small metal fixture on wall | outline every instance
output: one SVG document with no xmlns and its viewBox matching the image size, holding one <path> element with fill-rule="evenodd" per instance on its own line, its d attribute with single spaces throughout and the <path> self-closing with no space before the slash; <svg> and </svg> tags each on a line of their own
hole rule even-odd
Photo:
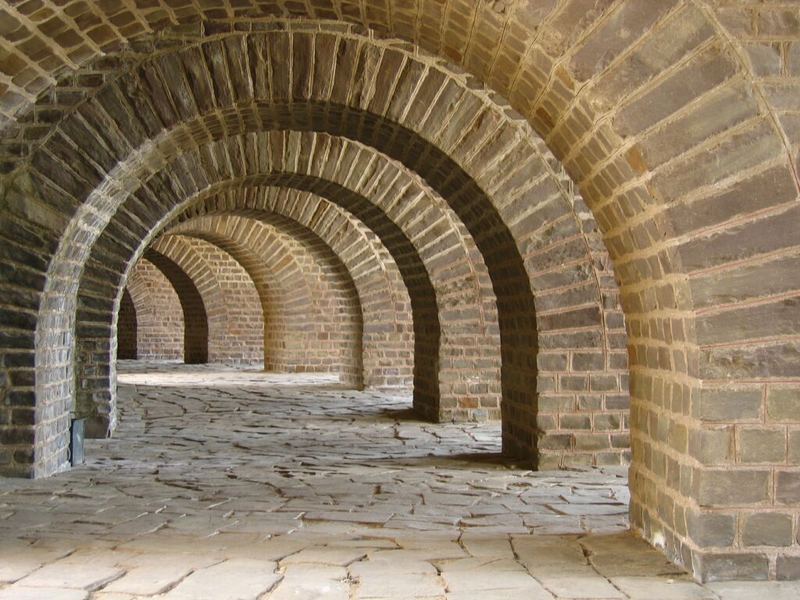
<svg viewBox="0 0 800 600">
<path fill-rule="evenodd" d="M 85 461 L 84 444 L 85 434 L 85 419 L 74 419 L 71 421 L 70 438 L 70 461 L 72 466 L 83 464 Z"/>
</svg>

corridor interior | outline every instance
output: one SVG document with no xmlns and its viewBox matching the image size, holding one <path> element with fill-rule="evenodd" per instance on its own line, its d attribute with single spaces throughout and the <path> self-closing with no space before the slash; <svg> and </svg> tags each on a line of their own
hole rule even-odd
<svg viewBox="0 0 800 600">
<path fill-rule="evenodd" d="M 323 598 L 621 600 L 780 600 L 800 598 L 800 3 L 795 0 L 0 0 L 0 599 L 70 600 Z"/>
<path fill-rule="evenodd" d="M 408 393 L 346 390 L 331 374 L 273 374 L 259 369 L 213 365 L 185 365 L 178 362 L 120 361 L 120 424 L 114 439 L 87 441 L 87 463 L 57 477 L 35 481 L 0 479 L 0 599 L 185 600 L 394 599 L 502 600 L 631 599 L 749 600 L 767 594 L 774 600 L 796 599 L 800 587 L 790 582 L 699 584 L 628 530 L 628 487 L 625 467 L 585 468 L 554 472 L 534 472 L 500 456 L 499 424 L 472 423 L 431 424 L 414 419 Z"/>
</svg>

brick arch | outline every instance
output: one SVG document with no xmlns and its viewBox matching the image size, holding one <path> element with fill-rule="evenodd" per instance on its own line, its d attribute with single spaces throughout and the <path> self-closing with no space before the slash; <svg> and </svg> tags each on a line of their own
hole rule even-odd
<svg viewBox="0 0 800 600">
<path fill-rule="evenodd" d="M 183 313 L 184 335 L 183 361 L 187 364 L 200 364 L 208 362 L 209 324 L 204 299 L 194 279 L 185 268 L 186 264 L 180 264 L 174 259 L 178 258 L 173 253 L 166 254 L 162 252 L 166 248 L 148 248 L 144 254 L 144 258 L 157 267 L 171 283 L 179 299 Z"/>
<path fill-rule="evenodd" d="M 571 314 L 566 314 L 562 322 L 558 315 L 546 319 L 550 324 L 547 328 L 556 330 L 565 328 L 570 329 L 576 327 L 581 328 L 581 321 L 587 318 L 591 319 L 593 311 L 596 315 L 596 309 L 590 308 L 586 310 L 580 307 Z M 548 448 L 556 451 L 552 453 L 557 459 L 561 456 L 565 455 L 564 448 L 569 448 L 570 440 L 575 437 L 574 433 L 568 431 L 553 438 L 555 445 Z M 585 391 L 590 384 L 590 378 L 588 374 L 581 377 L 577 377 L 573 380 L 565 380 L 566 392 L 574 396 L 579 391 Z M 609 433 L 607 430 L 597 435 L 590 442 L 593 446 L 586 446 L 582 448 L 588 451 L 589 457 L 602 447 L 609 450 Z M 589 340 L 589 344 L 593 343 L 594 331 L 587 334 L 578 332 L 569 339 L 580 339 L 584 337 Z M 605 391 L 611 390 L 613 392 L 618 391 L 617 385 L 612 378 L 611 383 L 602 383 L 606 386 Z M 203 165 L 202 170 L 213 173 L 213 160 Z M 607 452 L 609 456 L 620 455 L 619 447 L 616 451 Z M 586 265 L 581 263 L 578 270 L 584 273 Z M 597 446 L 598 442 L 605 439 L 605 446 Z M 557 406 L 558 399 L 554 398 L 552 406 Z M 218 164 L 227 164 L 227 158 Z M 604 356 L 599 356 L 600 362 L 604 361 Z M 598 331 L 599 336 L 603 335 L 603 331 Z M 558 277 L 554 277 L 553 281 L 559 281 Z M 593 263 L 589 263 L 589 271 Z M 597 381 L 603 381 L 599 377 Z M 600 369 L 604 368 L 601 363 Z M 554 418 L 551 423 L 555 422 Z"/>
<path fill-rule="evenodd" d="M 664 422 L 666 428 L 687 428 L 698 438 L 713 436 L 720 425 L 738 426 L 730 420 L 715 423 L 701 412 L 700 380 L 711 403 L 732 387 L 762 388 L 765 395 L 798 388 L 797 346 L 782 300 L 797 289 L 788 276 L 797 266 L 791 227 L 796 221 L 797 180 L 792 155 L 797 151 L 797 120 L 785 93 L 798 83 L 793 58 L 800 33 L 792 9 L 782 2 L 715 3 L 698 0 L 659 3 L 654 11 L 632 0 L 586 4 L 565 0 L 542 3 L 433 3 L 420 1 L 379 7 L 333 1 L 309 5 L 293 4 L 291 14 L 314 19 L 342 19 L 405 39 L 459 64 L 501 93 L 548 139 L 557 157 L 566 163 L 599 220 L 620 270 L 632 341 L 636 456 L 634 493 L 635 521 L 649 533 L 665 528 L 673 557 L 704 556 L 700 530 L 686 515 L 717 517 L 711 511 L 698 511 L 697 495 L 687 491 L 717 476 L 707 456 L 683 446 L 676 449 L 645 427 L 647 422 Z M 41 66 L 17 51 L 23 72 L 5 96 L 4 110 L 13 115 L 62 74 L 103 50 L 111 51 L 123 40 L 143 40 L 149 33 L 196 21 L 202 34 L 252 26 L 252 21 L 289 13 L 279 3 L 220 3 L 209 9 L 193 5 L 176 12 L 165 3 L 134 10 L 128 4 L 86 5 L 84 13 L 98 22 L 61 52 L 41 57 Z M 757 330 L 733 330 L 754 309 L 755 320 L 790 331 L 760 338 Z M 738 538 L 738 525 L 754 504 L 746 502 L 744 512 L 714 506 L 725 514 L 730 539 Z M 682 162 L 698 166 L 698 160 L 712 161 L 718 168 L 686 170 Z M 667 477 L 664 463 L 678 463 L 681 476 Z M 666 153 L 677 153 L 662 169 L 654 167 Z M 694 126 L 703 114 L 712 115 L 708 128 Z M 759 273 L 770 272 L 766 285 L 752 285 Z M 703 173 L 708 181 L 683 177 L 686 172 Z M 700 298 L 700 327 L 695 322 L 695 298 Z M 123 33 L 113 25 L 114 17 L 128 23 Z M 67 21 L 55 29 L 59 34 L 76 26 Z M 758 566 L 776 565 L 774 552 Z M 626 109 L 639 120 L 618 119 Z M 281 23 L 258 23 L 258 27 L 288 27 Z M 319 23 L 299 23 L 295 27 L 320 28 Z M 785 473 L 772 463 L 769 476 Z M 760 117 L 749 122 L 740 119 L 748 113 Z M 737 555 L 748 556 L 744 548 L 733 545 Z M 775 503 L 775 493 L 769 493 L 763 502 Z M 711 260 L 697 265 L 711 248 Z"/>
<path fill-rule="evenodd" d="M 129 291 L 128 286 L 126 286 L 121 299 L 117 323 L 117 358 L 122 359 L 138 359 L 138 346 L 137 342 L 138 326 L 136 307 Z"/>
<path fill-rule="evenodd" d="M 237 260 L 223 249 L 198 239 L 192 239 L 182 236 L 164 235 L 155 240 L 145 252 L 145 257 L 150 250 L 154 250 L 167 257 L 178 265 L 194 283 L 204 303 L 208 330 L 207 355 L 206 362 L 237 364 L 257 364 L 263 361 L 262 339 L 263 323 L 257 292 L 252 281 Z"/>
<path fill-rule="evenodd" d="M 443 188 L 450 203 L 467 222 L 489 265 L 500 313 L 500 334 L 504 338 L 503 384 L 510 416 L 506 421 L 506 444 L 510 451 L 535 453 L 537 436 L 535 392 L 528 383 L 535 376 L 536 342 L 535 319 L 528 275 L 517 244 L 492 203 L 475 181 L 453 160 L 411 131 L 366 112 L 337 108 L 335 103 L 327 102 L 323 110 L 312 102 L 302 103 L 298 101 L 290 106 L 292 125 L 317 129 L 332 128 L 357 132 L 373 144 L 384 145 L 400 159 L 421 170 L 435 185 Z M 481 180 L 493 190 L 507 186 L 539 196 L 538 184 L 555 194 L 553 203 L 545 202 L 546 210 L 527 213 L 521 221 L 518 205 L 506 204 L 504 209 L 517 213 L 514 229 L 528 230 L 533 238 L 517 240 L 535 260 L 553 244 L 563 256 L 575 252 L 586 256 L 578 271 L 596 272 L 590 245 L 581 237 L 588 221 L 569 223 L 569 215 L 575 216 L 577 198 L 569 196 L 536 145 L 513 136 L 514 123 L 503 115 L 493 117 L 489 102 L 461 100 L 453 115 L 477 126 L 466 138 L 443 140 L 453 156 L 474 170 Z M 280 119 L 287 118 L 286 107 L 274 108 L 265 104 L 252 111 L 245 108 L 236 109 L 239 115 L 214 113 L 195 123 L 186 122 L 173 131 L 175 140 L 164 137 L 153 147 L 171 147 L 192 130 L 205 137 L 204 131 L 218 135 L 228 127 L 279 126 Z M 552 329 L 589 327 L 597 332 L 570 334 L 562 339 L 587 339 L 589 346 L 604 338 L 599 292 L 591 306 L 553 315 L 549 320 Z M 528 179 L 491 177 L 491 166 L 510 152 L 509 143 L 527 169 L 539 166 L 535 188 L 527 188 Z M 408 118 L 410 107 L 407 96 L 411 82 L 395 88 L 392 99 L 379 101 L 390 116 Z M 467 88 L 448 80 L 443 85 L 441 73 L 430 76 L 425 65 L 411 74 L 412 81 L 431 81 L 440 98 L 450 83 L 456 87 L 449 92 L 468 98 Z M 552 459 L 561 460 L 576 436 L 569 431 L 547 440 Z M 543 219 L 553 216 L 551 210 L 567 219 L 558 231 L 562 237 L 550 244 L 553 229 L 544 228 L 544 245 L 539 232 Z M 589 374 L 566 381 L 567 391 L 574 397 L 592 383 Z M 341 97 L 342 91 L 325 87 L 314 90 L 311 84 L 304 89 L 311 94 L 320 93 L 335 101 Z M 356 51 L 360 42 L 342 41 L 344 64 L 354 56 L 347 48 Z M 238 43 L 264 44 L 273 37 L 240 37 Z M 419 110 L 429 111 L 431 104 L 422 92 L 415 99 Z M 609 434 L 605 431 L 590 443 L 608 442 Z M 474 144 L 479 140 L 487 141 L 489 134 L 494 134 L 488 148 Z M 499 122 L 507 129 L 498 136 L 493 127 Z M 609 387 L 618 385 L 601 377 L 596 379 Z M 137 106 L 137 110 L 129 114 L 145 115 L 144 107 Z M 338 43 L 336 36 L 328 36 L 323 41 Z M 414 117 L 427 119 L 430 112 L 418 113 Z M 141 133 L 131 130 L 133 141 Z M 602 350 L 599 361 L 606 363 Z M 598 448 L 589 448 L 589 457 Z"/>
<path fill-rule="evenodd" d="M 166 237 L 192 237 L 215 245 L 234 257 L 251 279 L 258 294 L 263 317 L 260 342 L 263 349 L 265 367 L 269 370 L 295 372 L 337 372 L 347 384 L 359 387 L 363 384 L 361 364 L 361 339 L 362 319 L 357 295 L 347 275 L 327 256 L 320 256 L 319 248 L 312 249 L 274 227 L 241 217 L 226 215 L 188 221 L 181 226 L 170 228 Z"/>
<path fill-rule="evenodd" d="M 254 182 L 262 185 L 272 183 L 304 190 L 318 190 L 347 209 L 353 211 L 384 239 L 398 261 L 411 294 L 411 308 L 417 313 L 414 318 L 416 354 L 415 366 L 421 364 L 423 386 L 419 385 L 419 371 L 415 391 L 415 404 L 424 408 L 420 412 L 429 415 L 440 407 L 445 419 L 469 418 L 481 412 L 470 412 L 475 408 L 497 409 L 497 388 L 486 383 L 497 379 L 497 364 L 496 315 L 491 306 L 493 298 L 487 297 L 488 275 L 478 256 L 470 258 L 465 251 L 473 248 L 460 246 L 459 235 L 442 236 L 454 224 L 431 208 L 407 214 L 410 232 L 421 224 L 427 231 L 424 235 L 409 233 L 415 236 L 414 244 L 406 237 L 406 233 L 361 195 L 336 183 L 299 173 L 277 174 Z M 438 335 L 437 294 L 454 309 L 448 316 L 443 330 L 449 343 L 446 349 L 439 352 Z M 230 187 L 236 188 L 254 183 L 245 179 L 237 178 L 206 189 L 199 193 L 200 200 Z M 425 385 L 432 389 L 439 385 L 439 377 L 447 384 L 445 400 L 438 407 L 434 394 L 424 396 L 418 392 Z M 388 187 L 387 203 L 398 199 L 391 193 L 400 191 L 404 197 L 413 198 L 420 194 L 420 190 Z M 201 149 L 203 153 L 219 154 L 214 160 L 220 164 L 232 162 L 224 156 L 227 146 L 218 144 L 210 149 Z M 422 250 L 439 262 L 439 267 L 431 262 L 436 285 L 431 282 L 426 264 L 420 257 Z M 453 299 L 453 290 L 464 296 L 465 286 L 472 286 L 476 295 Z M 191 197 L 189 202 L 176 203 L 175 214 L 198 198 Z M 245 149 L 249 155 L 257 157 L 264 152 L 255 147 Z M 101 243 L 94 251 L 99 255 L 108 256 L 107 248 Z M 419 330 L 424 336 L 422 345 L 417 344 Z M 124 259 L 119 268 L 123 270 L 131 259 Z M 389 183 L 397 176 L 383 173 Z M 440 374 L 436 372 L 438 364 L 445 365 Z M 483 277 L 473 281 L 476 270 Z M 110 263 L 106 260 L 104 270 L 110 270 Z M 474 378 L 477 382 L 470 387 L 469 378 Z M 104 238 L 113 243 L 120 238 Z M 161 220 L 166 224 L 170 217 Z M 459 335 L 468 337 L 466 342 Z M 489 339 L 482 343 L 482 336 Z M 407 210 L 398 209 L 401 214 Z"/>
<path fill-rule="evenodd" d="M 139 324 L 137 332 L 138 357 L 147 360 L 183 360 L 184 340 L 184 322 L 182 306 L 174 287 L 158 267 L 143 257 L 136 263 L 126 281 L 126 288 L 138 318 Z M 117 328 L 121 327 L 121 313 Z M 118 343 L 121 348 L 121 340 L 118 335 Z"/>
<path fill-rule="evenodd" d="M 415 332 L 424 335 L 423 344 L 416 349 L 417 361 L 421 357 L 428 369 L 438 364 L 440 371 L 417 372 L 417 390 L 420 378 L 438 378 L 440 398 L 415 394 L 415 406 L 420 414 L 435 420 L 473 419 L 487 408 L 496 415 L 499 408 L 497 353 L 499 342 L 496 332 L 497 319 L 487 271 L 474 245 L 440 207 L 419 202 L 410 210 L 397 201 L 402 198 L 413 199 L 422 193 L 419 187 L 387 185 L 379 198 L 370 200 L 336 182 L 305 174 L 308 169 L 323 177 L 324 169 L 314 170 L 315 157 L 309 155 L 307 165 L 297 165 L 293 172 L 254 177 L 237 177 L 209 188 L 179 205 L 181 210 L 214 195 L 215 212 L 239 211 L 243 208 L 274 211 L 282 206 L 276 193 L 280 187 L 286 188 L 290 199 L 310 193 L 320 194 L 364 222 L 387 248 L 399 268 L 410 297 Z M 397 173 L 382 173 L 382 182 L 390 183 Z M 441 344 L 430 336 L 440 328 L 444 339 Z M 272 186 L 272 194 L 258 194 L 259 186 Z M 246 147 L 247 153 L 258 154 L 257 147 Z M 443 318 L 434 314 L 437 305 L 440 312 L 445 311 Z M 324 152 L 324 141 L 319 139 L 319 152 Z M 250 193 L 242 194 L 239 188 L 247 188 Z M 307 139 L 307 147 L 315 147 L 314 143 Z M 369 185 L 380 186 L 380 180 Z"/>
<path fill-rule="evenodd" d="M 242 182 L 231 182 L 232 189 L 226 192 L 221 191 L 191 206 L 175 219 L 175 231 L 181 231 L 200 216 L 232 215 L 262 221 L 309 245 L 339 264 L 337 270 L 352 280 L 363 317 L 363 353 L 364 385 L 368 387 L 410 387 L 413 380 L 414 352 L 413 327 L 409 297 L 400 272 L 391 254 L 372 231 L 337 205 L 311 193 L 281 188 L 249 188 Z"/>
</svg>

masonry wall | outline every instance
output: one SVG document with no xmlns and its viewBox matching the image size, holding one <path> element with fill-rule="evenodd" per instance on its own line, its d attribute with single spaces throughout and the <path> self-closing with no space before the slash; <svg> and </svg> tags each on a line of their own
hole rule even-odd
<svg viewBox="0 0 800 600">
<path fill-rule="evenodd" d="M 137 320 L 136 343 L 138 358 L 142 360 L 183 360 L 184 352 L 184 315 L 178 295 L 166 276 L 154 265 L 146 259 L 141 259 L 136 265 L 130 277 L 126 288 L 135 308 Z"/>
<path fill-rule="evenodd" d="M 410 298 L 397 264 L 378 236 L 351 214 L 335 204 L 311 193 L 265 186 L 250 187 L 243 185 L 190 206 L 178 219 L 180 223 L 172 231 L 193 230 L 199 224 L 223 224 L 226 220 L 197 218 L 202 216 L 229 213 L 246 218 L 237 220 L 243 225 L 251 221 L 250 226 L 239 228 L 235 238 L 255 253 L 268 238 L 273 227 L 300 242 L 311 254 L 320 266 L 308 272 L 313 286 L 320 286 L 319 275 L 334 277 L 347 300 L 337 311 L 340 319 L 346 316 L 340 309 L 346 308 L 352 319 L 359 320 L 359 316 L 351 311 L 359 311 L 362 324 L 360 358 L 363 370 L 363 384 L 368 387 L 408 388 L 412 385 L 414 364 L 414 332 Z M 282 280 L 254 264 L 251 272 L 264 299 L 267 320 L 286 329 L 291 321 L 290 315 L 277 313 L 281 306 L 278 283 Z M 300 319 L 307 322 L 311 313 L 307 310 L 300 310 Z M 348 342 L 346 337 L 333 342 L 341 347 Z M 278 249 L 278 254 L 289 252 L 288 247 Z M 212 231 L 222 231 L 226 228 L 211 227 Z M 259 223 L 271 225 L 262 228 Z"/>
<path fill-rule="evenodd" d="M 113 368 L 90 361 L 115 346 L 110 331 L 128 264 L 167 212 L 208 185 L 278 168 L 287 175 L 308 155 L 283 142 L 263 146 L 256 136 L 293 127 L 347 136 L 388 155 L 427 181 L 454 209 L 484 258 L 495 294 L 501 347 L 505 449 L 548 466 L 606 460 L 623 428 L 626 386 L 623 348 L 629 357 L 632 515 L 634 527 L 701 578 L 800 578 L 798 458 L 790 445 L 799 426 L 794 412 L 800 381 L 798 298 L 798 54 L 800 26 L 795 2 L 728 0 L 488 2 L 396 2 L 388 6 L 334 1 L 291 6 L 292 23 L 275 19 L 286 7 L 270 2 L 225 3 L 220 6 L 73 2 L 62 16 L 52 16 L 36 2 L 7 6 L 0 18 L 10 42 L 0 109 L 3 115 L 4 243 L 2 282 L 11 333 L 1 339 L 8 405 L 2 409 L 2 460 L 7 472 L 45 475 L 63 469 L 70 402 L 85 387 L 113 413 Z M 430 344 L 426 372 L 415 364 L 415 387 L 434 407 L 439 398 L 438 339 L 415 321 L 415 345 Z M 325 177 L 356 167 L 355 188 L 370 179 L 371 166 L 332 158 L 327 145 Z M 620 428 L 597 432 L 596 406 L 620 418 Z M 616 277 L 627 336 L 622 336 L 616 294 L 604 294 Z M 426 324 L 443 322 L 445 314 L 429 303 L 423 312 Z M 548 296 L 566 299 L 561 310 L 541 306 Z M 377 230 L 378 215 L 370 208 L 362 220 Z M 772 539 L 752 535 L 770 529 L 780 533 Z"/>
<path fill-rule="evenodd" d="M 194 221 L 172 231 L 210 240 L 236 257 L 251 278 L 263 312 L 261 344 L 264 352 L 264 365 L 267 370 L 282 372 L 326 372 L 339 373 L 343 381 L 360 388 L 362 382 L 361 363 L 361 346 L 362 318 L 352 280 L 326 257 L 319 256 L 304 244 L 274 227 L 256 220 L 232 216 L 221 216 Z M 228 294 L 222 293 L 219 299 L 225 299 Z"/>
</svg>

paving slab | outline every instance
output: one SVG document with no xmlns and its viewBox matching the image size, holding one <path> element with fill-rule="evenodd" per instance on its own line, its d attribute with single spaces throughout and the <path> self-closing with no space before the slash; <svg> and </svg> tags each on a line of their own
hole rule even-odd
<svg viewBox="0 0 800 600">
<path fill-rule="evenodd" d="M 430 424 L 406 418 L 412 395 L 403 391 L 355 391 L 342 388 L 333 376 L 316 374 L 275 374 L 218 365 L 169 365 L 122 361 L 119 370 L 120 425 L 113 439 L 86 441 L 87 464 L 42 481 L 0 480 L 0 598 L 119 600 L 286 599 L 492 599 L 735 600 L 800 598 L 800 587 L 793 583 L 696 583 L 628 530 L 625 468 L 586 468 L 555 472 L 533 472 L 502 459 L 499 424 Z"/>
<path fill-rule="evenodd" d="M 327 600 L 348 600 L 350 596 L 350 585 L 346 568 L 323 565 L 303 565 L 293 565 L 283 570 L 283 578 L 276 588 L 268 595 L 269 600 L 313 600 L 323 598 Z"/>
<path fill-rule="evenodd" d="M 443 597 L 445 590 L 444 582 L 435 574 L 414 574 L 413 576 L 383 572 L 370 576 L 360 577 L 357 582 L 355 597 L 359 599 L 405 599 L 434 597 Z"/>
<path fill-rule="evenodd" d="M 60 561 L 42 567 L 19 581 L 20 587 L 31 588 L 67 588 L 91 591 L 102 587 L 125 574 L 122 568 L 97 565 L 90 562 L 81 563 Z"/>
<path fill-rule="evenodd" d="M 800 582 L 716 582 L 707 584 L 706 587 L 718 595 L 721 600 L 797 600 L 800 596 Z"/>
<path fill-rule="evenodd" d="M 143 595 L 153 595 L 165 592 L 176 585 L 193 571 L 191 567 L 175 563 L 165 558 L 163 563 L 138 567 L 128 570 L 123 576 L 107 585 L 103 591 Z"/>
<path fill-rule="evenodd" d="M 609 580 L 632 600 L 717 600 L 717 594 L 708 588 L 704 588 L 695 582 L 662 577 L 614 577 Z"/>
</svg>

